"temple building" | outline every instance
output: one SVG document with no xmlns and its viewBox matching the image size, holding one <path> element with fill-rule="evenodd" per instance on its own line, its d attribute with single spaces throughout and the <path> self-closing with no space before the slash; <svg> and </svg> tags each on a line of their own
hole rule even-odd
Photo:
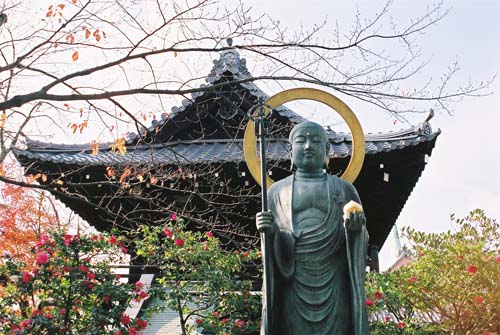
<svg viewBox="0 0 500 335">
<path fill-rule="evenodd" d="M 186 218 L 191 229 L 210 229 L 224 241 L 228 248 L 245 248 L 257 245 L 258 237 L 254 222 L 255 213 L 260 210 L 260 188 L 252 178 L 243 157 L 243 133 L 248 120 L 248 112 L 259 100 L 269 97 L 251 79 L 246 63 L 234 48 L 221 53 L 202 86 L 203 90 L 164 113 L 147 128 L 128 136 L 123 148 L 102 144 L 97 152 L 89 145 L 58 144 L 28 141 L 25 148 L 18 148 L 13 151 L 27 174 L 42 173 L 48 177 L 40 182 L 49 186 L 54 196 L 100 231 L 107 231 L 114 227 L 127 231 L 143 224 L 152 225 L 161 224 L 174 212 Z M 427 163 L 440 132 L 433 131 L 429 123 L 430 116 L 419 125 L 396 132 L 366 134 L 366 154 L 363 167 L 354 184 L 358 191 L 365 211 L 370 238 L 369 243 L 370 267 L 378 271 L 378 251 L 384 243 Z M 305 119 L 284 105 L 273 110 L 270 120 L 268 148 L 269 172 L 274 180 L 282 179 L 291 173 L 290 166 L 288 135 L 291 128 Z M 341 174 L 348 164 L 352 148 L 351 134 L 335 132 L 327 129 L 330 145 L 328 173 Z"/>
</svg>

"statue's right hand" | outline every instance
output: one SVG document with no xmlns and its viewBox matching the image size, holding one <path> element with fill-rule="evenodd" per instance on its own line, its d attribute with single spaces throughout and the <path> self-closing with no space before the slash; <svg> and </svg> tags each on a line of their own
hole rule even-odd
<svg viewBox="0 0 500 335">
<path fill-rule="evenodd" d="M 273 232 L 275 227 L 274 226 L 273 217 L 272 213 L 268 211 L 269 212 L 258 212 L 256 215 L 256 222 L 257 230 L 260 232 L 271 233 Z"/>
</svg>

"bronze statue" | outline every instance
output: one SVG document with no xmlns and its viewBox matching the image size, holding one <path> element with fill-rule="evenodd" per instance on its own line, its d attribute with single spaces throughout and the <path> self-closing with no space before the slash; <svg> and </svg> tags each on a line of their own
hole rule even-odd
<svg viewBox="0 0 500 335">
<path fill-rule="evenodd" d="M 272 185 L 268 192 L 269 212 L 258 212 L 256 220 L 258 231 L 266 232 L 270 239 L 270 285 L 262 289 L 268 290 L 270 301 L 266 303 L 270 310 L 270 319 L 267 328 L 270 335 L 365 335 L 369 333 L 365 303 L 364 284 L 368 236 L 363 213 L 351 212 L 347 218 L 343 219 L 343 207 L 350 201 L 361 202 L 353 185 L 335 176 L 327 174 L 324 170 L 329 146 L 326 133 L 320 125 L 312 122 L 305 122 L 293 127 L 289 137 L 292 148 L 292 163 L 296 169 L 296 173 Z"/>
</svg>

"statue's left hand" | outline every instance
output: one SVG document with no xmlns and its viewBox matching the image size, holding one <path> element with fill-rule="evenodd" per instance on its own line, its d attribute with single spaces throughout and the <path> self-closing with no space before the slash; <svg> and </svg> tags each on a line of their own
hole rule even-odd
<svg viewBox="0 0 500 335">
<path fill-rule="evenodd" d="M 345 219 L 344 224 L 346 228 L 350 231 L 360 231 L 362 228 L 366 223 L 366 218 L 363 212 L 351 212 L 348 218 Z"/>
</svg>

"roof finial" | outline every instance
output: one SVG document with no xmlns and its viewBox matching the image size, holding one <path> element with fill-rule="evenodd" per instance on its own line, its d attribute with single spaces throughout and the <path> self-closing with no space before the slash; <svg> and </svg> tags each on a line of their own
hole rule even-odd
<svg viewBox="0 0 500 335">
<path fill-rule="evenodd" d="M 229 37 L 229 38 L 226 39 L 227 45 L 230 47 L 232 47 L 233 43 L 233 39 Z"/>
</svg>

